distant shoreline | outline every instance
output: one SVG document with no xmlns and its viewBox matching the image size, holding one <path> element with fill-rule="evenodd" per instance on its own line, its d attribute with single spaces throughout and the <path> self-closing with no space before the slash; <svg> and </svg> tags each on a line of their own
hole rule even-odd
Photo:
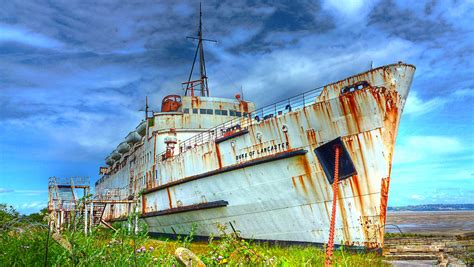
<svg viewBox="0 0 474 267">
<path fill-rule="evenodd" d="M 448 210 L 426 211 L 418 211 L 389 211 L 387 214 L 386 232 L 393 233 L 411 233 L 437 235 L 456 235 L 474 231 L 474 210 Z"/>
<path fill-rule="evenodd" d="M 474 212 L 474 210 L 388 210 L 387 213 L 461 213 L 466 212 L 466 213 L 470 212 Z"/>
<path fill-rule="evenodd" d="M 427 204 L 425 205 L 412 205 L 408 206 L 392 207 L 388 206 L 388 212 L 401 211 L 474 211 L 474 204 Z"/>
</svg>

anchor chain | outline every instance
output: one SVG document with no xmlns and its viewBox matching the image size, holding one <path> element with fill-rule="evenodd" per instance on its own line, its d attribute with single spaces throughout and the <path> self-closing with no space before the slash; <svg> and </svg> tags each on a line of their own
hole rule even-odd
<svg viewBox="0 0 474 267">
<path fill-rule="evenodd" d="M 334 180 L 332 185 L 333 193 L 333 198 L 331 218 L 329 234 L 329 238 L 327 247 L 326 252 L 325 266 L 327 267 L 331 266 L 334 247 L 334 233 L 335 229 L 336 209 L 338 191 L 339 169 L 339 162 L 340 146 L 337 145 L 334 147 L 335 151 L 335 159 L 334 176 Z"/>
</svg>

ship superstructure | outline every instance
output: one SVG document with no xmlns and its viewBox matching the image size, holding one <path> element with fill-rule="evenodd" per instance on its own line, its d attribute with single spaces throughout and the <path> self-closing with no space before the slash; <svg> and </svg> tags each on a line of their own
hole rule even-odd
<svg viewBox="0 0 474 267">
<path fill-rule="evenodd" d="M 146 117 L 106 159 L 107 170 L 95 185 L 96 195 L 106 195 L 113 190 L 119 199 L 136 199 L 140 216 L 148 225 L 150 232 L 173 235 L 189 233 L 195 223 L 197 236 L 219 235 L 218 225 L 222 224 L 240 232 L 241 236 L 249 239 L 317 243 L 325 243 L 328 239 L 332 199 L 331 154 L 323 145 L 337 143 L 344 148 L 338 198 L 338 214 L 335 224 L 335 243 L 358 247 L 380 248 L 383 244 L 383 239 L 391 169 L 395 141 L 401 115 L 416 67 L 401 62 L 376 68 L 310 91 L 260 109 L 255 109 L 255 104 L 237 97 L 233 99 L 210 97 L 203 61 L 202 31 L 200 26 L 196 55 L 201 54 L 200 79 L 193 81 L 189 78 L 184 96 L 172 95 L 164 98 L 161 111 Z M 124 220 L 132 211 L 132 205 L 111 205 L 105 207 L 103 216 L 106 221 Z"/>
</svg>

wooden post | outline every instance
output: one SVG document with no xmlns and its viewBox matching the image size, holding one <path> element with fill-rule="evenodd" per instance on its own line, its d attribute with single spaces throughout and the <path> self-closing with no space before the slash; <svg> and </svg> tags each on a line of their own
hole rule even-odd
<svg viewBox="0 0 474 267">
<path fill-rule="evenodd" d="M 94 218 L 94 213 L 93 215 L 94 208 L 94 204 L 91 200 L 90 213 L 90 224 L 89 231 L 93 230 L 92 229 L 92 228 L 94 221 L 93 222 Z"/>
<path fill-rule="evenodd" d="M 64 229 L 63 228 L 64 220 L 64 212 L 65 211 L 61 210 L 60 215 L 60 230 Z"/>
<path fill-rule="evenodd" d="M 88 216 L 87 203 L 85 203 L 84 208 L 84 231 L 87 236 L 88 230 Z"/>
</svg>

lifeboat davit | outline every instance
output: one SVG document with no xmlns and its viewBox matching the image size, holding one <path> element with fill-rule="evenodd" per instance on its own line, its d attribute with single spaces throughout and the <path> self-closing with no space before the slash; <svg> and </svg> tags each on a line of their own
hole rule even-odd
<svg viewBox="0 0 474 267">
<path fill-rule="evenodd" d="M 146 132 L 146 121 L 142 121 L 136 128 L 136 132 L 141 136 L 145 136 Z"/>
<path fill-rule="evenodd" d="M 122 144 L 121 142 L 117 148 L 117 151 L 122 154 L 123 154 L 129 151 L 130 149 L 130 147 L 128 143 L 126 142 L 122 142 Z"/>
<path fill-rule="evenodd" d="M 141 136 L 135 131 L 130 132 L 126 137 L 125 140 L 128 144 L 134 144 L 141 141 Z"/>
<path fill-rule="evenodd" d="M 110 166 L 112 166 L 114 163 L 116 161 L 109 156 L 105 159 L 105 163 Z"/>
<path fill-rule="evenodd" d="M 115 150 L 111 153 L 110 157 L 115 160 L 118 161 L 116 160 L 120 160 L 121 156 L 120 152 L 119 154 L 117 150 Z"/>
</svg>

